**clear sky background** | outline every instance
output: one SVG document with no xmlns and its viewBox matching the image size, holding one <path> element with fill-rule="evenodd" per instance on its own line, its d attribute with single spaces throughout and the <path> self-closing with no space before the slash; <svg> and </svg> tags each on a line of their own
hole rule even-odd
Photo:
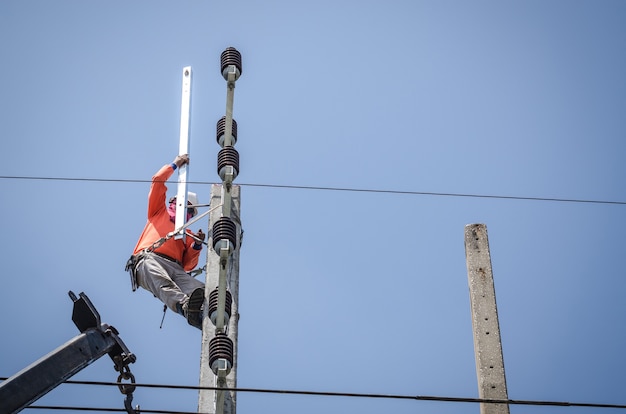
<svg viewBox="0 0 626 414">
<path fill-rule="evenodd" d="M 139 383 L 198 385 L 201 333 L 169 311 L 161 330 L 162 304 L 145 291 L 132 292 L 124 266 L 144 225 L 150 177 L 178 151 L 182 67 L 193 67 L 190 187 L 204 203 L 209 201 L 210 183 L 218 182 L 215 123 L 225 112 L 226 85 L 219 71 L 220 52 L 232 45 L 243 54 L 243 72 L 235 92 L 234 116 L 238 123 L 244 241 L 241 252 L 238 386 L 254 388 L 461 397 L 478 397 L 464 243 L 464 225 L 484 222 L 488 227 L 509 396 L 514 399 L 626 404 L 624 235 L 626 231 L 626 161 L 626 2 L 621 0 L 429 1 L 106 1 L 0 1 L 0 186 L 3 271 L 0 307 L 0 376 L 8 377 L 77 335 L 67 291 L 85 292 L 138 358 L 131 368 Z M 478 404 L 466 404 L 242 393 L 238 397 L 238 413 L 478 413 Z M 123 395 L 114 387 L 63 385 L 38 401 L 37 405 L 123 408 Z M 196 391 L 137 389 L 133 401 L 144 409 L 197 411 Z M 280 188 L 271 186 L 304 186 L 414 192 L 610 201 L 614 204 Z M 73 377 L 80 380 L 115 381 L 117 374 L 106 356 Z M 511 413 L 581 413 L 590 409 L 511 406 Z"/>
</svg>

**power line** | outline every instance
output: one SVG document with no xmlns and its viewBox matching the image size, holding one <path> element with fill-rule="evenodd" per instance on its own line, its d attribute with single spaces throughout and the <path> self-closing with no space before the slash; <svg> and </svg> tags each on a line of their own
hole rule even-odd
<svg viewBox="0 0 626 414">
<path fill-rule="evenodd" d="M 489 195 L 480 194 L 458 193 L 428 192 L 393 190 L 371 189 L 342 188 L 338 187 L 303 186 L 287 185 L 255 184 L 242 184 L 240 186 L 281 188 L 292 189 L 319 190 L 334 191 L 359 192 L 380 193 L 404 195 L 422 195 L 435 196 L 458 197 L 480 198 L 501 199 L 517 200 L 538 201 L 564 202 L 573 203 L 613 204 L 618 205 L 626 205 L 626 201 L 612 201 L 602 200 L 580 199 L 553 198 L 539 197 L 513 196 Z"/>
<path fill-rule="evenodd" d="M 42 406 L 38 405 L 34 406 L 25 407 L 24 409 L 40 409 L 53 410 L 76 411 L 105 412 L 122 412 L 127 413 L 127 409 L 117 408 L 93 407 L 65 406 Z M 146 414 L 212 414 L 210 413 L 206 413 L 188 412 L 182 411 L 160 410 L 148 410 L 141 408 L 139 413 Z"/>
<path fill-rule="evenodd" d="M 566 198 L 548 197 L 512 196 L 466 193 L 429 192 L 419 191 L 387 190 L 383 189 L 364 189 L 344 187 L 310 186 L 290 185 L 245 183 L 238 184 L 243 187 L 254 187 L 267 188 L 308 190 L 329 191 L 354 192 L 387 194 L 404 195 L 416 195 L 471 198 L 500 199 L 513 200 L 555 202 L 570 203 L 600 204 L 609 205 L 626 205 L 626 201 L 620 201 Z M 99 182 L 138 183 L 150 183 L 152 180 L 128 179 L 83 178 L 67 177 L 20 176 L 0 176 L 0 179 L 29 180 L 70 181 Z M 216 183 L 204 181 L 188 181 L 188 184 L 210 185 Z"/>
<path fill-rule="evenodd" d="M 255 393 L 314 396 L 389 399 L 444 402 L 469 403 L 504 404 L 514 405 L 541 406 L 581 407 L 592 408 L 603 408 L 626 409 L 626 404 L 612 404 L 577 402 L 547 401 L 533 400 L 520 400 L 510 399 L 504 400 L 461 397 L 432 396 L 387 394 L 361 393 L 330 392 L 318 391 L 287 390 L 250 388 L 228 388 L 195 386 L 139 383 L 132 384 L 137 387 L 185 390 L 225 390 L 242 393 L 246 392 Z M 64 382 L 65 384 L 84 385 L 119 386 L 118 382 L 84 381 L 75 381 L 69 380 Z M 142 412 L 156 412 L 154 411 L 146 411 L 141 409 Z"/>
</svg>

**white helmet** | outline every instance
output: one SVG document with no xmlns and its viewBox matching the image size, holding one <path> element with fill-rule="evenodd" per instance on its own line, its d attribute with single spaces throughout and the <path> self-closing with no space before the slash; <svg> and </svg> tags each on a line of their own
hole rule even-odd
<svg viewBox="0 0 626 414">
<path fill-rule="evenodd" d="M 192 192 L 188 192 L 187 195 L 187 200 L 188 204 L 195 205 L 193 206 L 198 205 L 198 199 L 196 193 Z M 198 211 L 196 207 L 192 207 L 193 212 L 193 216 L 197 215 Z M 171 203 L 175 202 L 177 197 L 175 196 L 174 196 L 170 198 L 169 202 Z"/>
<path fill-rule="evenodd" d="M 198 199 L 196 193 L 192 192 L 188 192 L 187 197 L 188 204 L 194 205 L 194 206 L 199 204 L 198 201 Z M 198 211 L 196 207 L 193 207 L 193 214 L 194 216 L 197 215 Z"/>
</svg>

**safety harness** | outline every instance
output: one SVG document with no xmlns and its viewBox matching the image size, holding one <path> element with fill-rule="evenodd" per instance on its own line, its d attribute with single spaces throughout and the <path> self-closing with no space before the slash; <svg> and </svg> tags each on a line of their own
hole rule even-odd
<svg viewBox="0 0 626 414">
<path fill-rule="evenodd" d="M 157 240 L 149 247 L 134 255 L 131 255 L 127 261 L 125 267 L 125 271 L 130 273 L 131 287 L 133 292 L 137 290 L 138 286 L 135 271 L 137 265 L 146 253 L 150 253 L 153 252 L 164 244 L 168 240 L 178 234 L 184 232 L 186 228 L 195 223 L 212 212 L 214 210 L 223 204 L 219 204 L 194 218 L 178 228 Z M 208 243 L 192 234 L 188 233 L 184 233 L 189 237 L 193 238 L 196 242 L 208 246 Z M 194 277 L 202 273 L 206 266 L 202 268 L 194 270 L 189 273 Z"/>
</svg>

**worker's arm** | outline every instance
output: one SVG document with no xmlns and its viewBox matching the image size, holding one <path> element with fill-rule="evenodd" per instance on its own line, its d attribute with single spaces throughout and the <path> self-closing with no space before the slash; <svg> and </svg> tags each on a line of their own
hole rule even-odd
<svg viewBox="0 0 626 414">
<path fill-rule="evenodd" d="M 154 215 L 162 209 L 166 208 L 165 206 L 165 202 L 167 190 L 165 183 L 171 176 L 176 169 L 181 166 L 189 163 L 189 158 L 187 154 L 181 156 L 177 156 L 171 164 L 164 165 L 152 178 L 152 183 L 150 188 L 148 204 L 148 218 Z"/>
</svg>

